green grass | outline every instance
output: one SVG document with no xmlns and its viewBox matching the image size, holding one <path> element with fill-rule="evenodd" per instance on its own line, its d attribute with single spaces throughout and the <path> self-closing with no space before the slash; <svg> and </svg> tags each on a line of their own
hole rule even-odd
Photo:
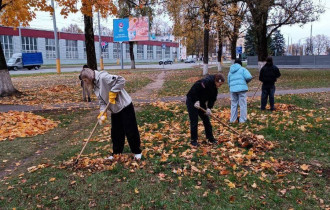
<svg viewBox="0 0 330 210">
<path fill-rule="evenodd" d="M 248 166 L 240 165 L 232 159 L 226 162 L 227 155 L 232 154 L 227 146 L 223 144 L 213 147 L 203 145 L 196 151 L 183 156 L 184 152 L 189 150 L 189 129 L 188 118 L 184 104 L 161 104 L 157 106 L 146 105 L 137 114 L 143 148 L 148 151 L 143 164 L 132 172 L 130 167 L 122 163 L 117 163 L 112 170 L 90 172 L 86 170 L 73 171 L 69 168 L 65 169 L 58 168 L 60 163 L 71 158 L 81 150 L 81 139 L 87 137 L 95 120 L 95 113 L 83 112 L 59 113 L 55 114 L 49 113 L 44 116 L 63 121 L 63 125 L 45 135 L 11 141 L 0 142 L 0 162 L 6 158 L 11 164 L 21 160 L 27 160 L 8 178 L 0 186 L 0 206 L 5 209 L 18 208 L 37 208 L 82 209 L 94 207 L 98 209 L 126 208 L 167 209 L 287 209 L 317 209 L 329 204 L 328 178 L 329 168 L 329 125 L 327 117 L 328 110 L 320 107 L 327 107 L 327 97 L 320 94 L 310 94 L 306 95 L 278 97 L 276 102 L 293 104 L 303 108 L 289 112 L 260 112 L 256 105 L 249 109 L 250 121 L 244 125 L 233 125 L 240 130 L 247 128 L 257 134 L 262 134 L 270 141 L 277 142 L 278 146 L 273 150 L 258 154 L 258 159 L 251 162 L 258 165 L 258 161 L 263 162 L 272 158 L 292 164 L 293 168 L 276 172 L 270 168 L 255 172 Z M 95 157 L 105 157 L 110 152 L 105 148 L 110 142 L 91 141 L 84 154 L 101 153 Z M 26 168 L 47 162 L 52 166 L 28 174 Z M 228 136 L 217 123 L 213 122 L 215 137 Z M 214 164 L 226 166 L 229 175 L 220 175 Z M 33 158 L 29 158 L 42 145 L 50 148 Z M 307 175 L 300 174 L 302 164 L 311 165 Z M 94 138 L 108 138 L 99 128 Z M 178 175 L 172 171 L 181 169 L 188 171 L 188 175 Z M 236 187 L 231 189 L 227 185 L 225 179 L 235 183 Z M 193 165 L 203 172 L 190 174 Z M 165 162 L 160 160 L 163 153 L 170 154 Z M 163 137 L 148 137 L 148 133 L 153 136 L 160 132 Z M 215 113 L 223 111 L 223 108 L 216 107 Z M 165 181 L 159 178 L 159 174 L 165 174 Z M 200 132 L 200 141 L 205 139 L 205 135 Z M 304 132 L 298 128 L 303 125 L 307 127 Z M 203 154 L 203 149 L 208 149 L 207 155 Z M 53 182 L 48 181 L 52 177 L 57 179 Z M 126 143 L 125 152 L 130 153 Z M 232 164 L 236 165 L 236 169 L 232 169 Z M 24 171 L 24 176 L 17 176 Z M 8 191 L 8 186 L 15 187 Z M 277 173 L 285 175 L 280 178 Z M 279 191 L 287 190 L 284 194 Z M 257 188 L 251 187 L 255 183 Z M 311 106 L 316 109 L 311 111 Z"/>
<path fill-rule="evenodd" d="M 329 69 L 280 69 L 282 76 L 278 80 L 276 84 L 277 90 L 286 89 L 293 89 L 314 88 L 329 87 L 330 71 Z M 193 69 L 175 71 L 167 73 L 166 80 L 164 84 L 164 88 L 160 90 L 158 94 L 160 97 L 167 96 L 179 96 L 186 95 L 189 90 L 195 81 L 199 79 L 203 78 L 202 73 L 202 69 L 195 68 Z M 260 83 L 258 79 L 259 73 L 257 69 L 249 69 L 250 73 L 255 77 L 249 84 L 249 91 L 255 91 L 259 87 Z M 226 83 L 219 90 L 220 93 L 228 93 L 229 91 L 227 80 L 229 66 L 224 66 L 222 72 L 225 77 Z M 209 72 L 211 74 L 217 73 L 216 68 L 211 68 Z"/>
</svg>

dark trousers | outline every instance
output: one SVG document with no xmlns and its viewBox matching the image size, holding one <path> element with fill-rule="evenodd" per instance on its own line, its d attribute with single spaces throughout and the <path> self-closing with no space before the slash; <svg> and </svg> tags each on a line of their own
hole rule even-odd
<svg viewBox="0 0 330 210">
<path fill-rule="evenodd" d="M 119 154 L 123 152 L 125 141 L 125 136 L 126 136 L 132 153 L 136 154 L 140 154 L 141 153 L 140 144 L 140 137 L 137 125 L 135 113 L 133 104 L 131 103 L 130 105 L 126 107 L 118 113 L 112 113 L 111 116 L 111 122 L 112 126 L 111 131 L 111 136 L 113 143 L 113 154 Z"/>
<path fill-rule="evenodd" d="M 265 109 L 267 104 L 268 98 L 269 96 L 269 101 L 271 109 L 272 110 L 274 110 L 274 98 L 275 90 L 275 86 L 268 87 L 264 87 L 263 85 L 262 89 L 261 102 L 261 109 L 263 110 Z"/>
<path fill-rule="evenodd" d="M 187 98 L 186 103 L 189 115 L 190 123 L 191 141 L 197 141 L 198 137 L 198 116 L 202 119 L 205 129 L 206 137 L 207 139 L 212 140 L 214 139 L 212 132 L 212 125 L 211 125 L 209 117 L 202 111 L 194 107 L 194 102 Z"/>
</svg>

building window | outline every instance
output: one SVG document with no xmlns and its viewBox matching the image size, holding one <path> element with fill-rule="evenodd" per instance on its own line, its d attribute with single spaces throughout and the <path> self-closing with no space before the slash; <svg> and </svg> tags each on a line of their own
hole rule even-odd
<svg viewBox="0 0 330 210">
<path fill-rule="evenodd" d="M 55 41 L 55 39 L 50 39 L 46 38 L 46 58 L 49 59 L 56 59 Z"/>
<path fill-rule="evenodd" d="M 120 43 L 113 43 L 113 58 L 116 59 L 120 59 L 121 48 L 120 47 Z"/>
<path fill-rule="evenodd" d="M 66 58 L 71 59 L 78 59 L 78 52 L 77 41 L 75 40 L 66 40 Z"/>
<path fill-rule="evenodd" d="M 102 54 L 103 58 L 108 59 L 109 59 L 109 51 L 108 44 L 106 44 L 106 45 L 102 47 Z"/>
<path fill-rule="evenodd" d="M 170 58 L 170 47 L 166 47 L 165 52 L 165 58 Z"/>
<path fill-rule="evenodd" d="M 137 59 L 143 59 L 144 57 L 144 46 L 142 45 L 137 45 Z"/>
<path fill-rule="evenodd" d="M 156 58 L 158 59 L 162 59 L 162 47 L 161 46 L 157 46 L 156 49 Z"/>
<path fill-rule="evenodd" d="M 83 43 L 84 55 L 84 59 L 87 59 L 86 47 L 86 43 L 84 40 Z"/>
<path fill-rule="evenodd" d="M 152 60 L 153 58 L 153 46 L 151 45 L 147 45 L 147 58 L 148 60 Z"/>
<path fill-rule="evenodd" d="M 27 52 L 25 53 L 33 52 L 37 52 L 37 38 L 29 37 L 22 37 L 22 52 Z"/>
<path fill-rule="evenodd" d="M 173 56 L 173 59 L 177 59 L 178 54 L 177 50 L 178 49 L 174 47 L 172 52 Z"/>
<path fill-rule="evenodd" d="M 126 49 L 126 59 L 130 59 L 130 53 L 129 46 L 130 48 L 129 44 L 127 44 L 125 45 Z"/>
<path fill-rule="evenodd" d="M 12 36 L 2 35 L 0 35 L 0 40 L 2 44 L 2 46 L 4 53 L 5 57 L 7 60 L 10 59 L 13 53 L 13 45 Z"/>
</svg>

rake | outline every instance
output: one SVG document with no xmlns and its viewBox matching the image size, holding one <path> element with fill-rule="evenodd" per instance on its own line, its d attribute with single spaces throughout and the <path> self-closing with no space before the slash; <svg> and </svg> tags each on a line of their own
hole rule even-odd
<svg viewBox="0 0 330 210">
<path fill-rule="evenodd" d="M 99 123 L 97 122 L 99 121 L 97 121 L 93 129 L 88 138 L 81 151 L 77 157 L 77 158 L 74 163 L 75 166 L 78 163 L 79 159 L 81 156 L 87 145 L 95 131 Z M 111 103 L 108 103 L 105 109 L 105 111 L 103 111 L 100 117 L 101 117 L 105 114 L 103 113 L 106 113 L 106 109 L 107 111 L 110 104 Z"/>
</svg>

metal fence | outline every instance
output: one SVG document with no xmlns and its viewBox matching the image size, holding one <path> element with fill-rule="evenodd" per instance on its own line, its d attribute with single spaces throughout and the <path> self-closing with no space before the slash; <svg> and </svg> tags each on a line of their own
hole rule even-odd
<svg viewBox="0 0 330 210">
<path fill-rule="evenodd" d="M 315 56 L 273 56 L 273 62 L 275 65 L 284 66 L 312 66 L 310 67 L 317 66 L 326 66 L 330 68 L 330 55 L 317 55 Z M 257 66 L 258 64 L 258 57 L 256 56 L 248 56 L 247 59 L 247 65 L 250 66 Z"/>
</svg>

